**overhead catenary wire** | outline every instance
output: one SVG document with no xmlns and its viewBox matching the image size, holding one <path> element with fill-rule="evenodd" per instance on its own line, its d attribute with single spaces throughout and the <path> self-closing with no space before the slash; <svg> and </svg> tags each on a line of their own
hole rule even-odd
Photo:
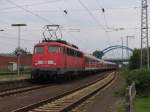
<svg viewBox="0 0 150 112">
<path fill-rule="evenodd" d="M 103 29 L 104 28 L 102 24 L 99 23 L 99 22 L 93 14 L 88 8 L 88 7 L 85 6 L 83 2 L 80 1 L 82 0 L 78 0 L 81 5 L 88 13 L 91 17 L 96 23 L 96 25 L 97 23 L 99 27 L 100 25 Z"/>
<path fill-rule="evenodd" d="M 34 13 L 31 11 L 26 9 L 19 5 L 18 5 L 10 0 L 7 0 L 8 2 L 21 9 L 39 18 L 47 22 L 53 23 L 51 22 L 47 19 L 39 15 Z M 22 38 L 22 40 L 23 40 L 23 39 Z"/>
<path fill-rule="evenodd" d="M 5 35 L 0 35 L 0 38 L 13 40 L 16 39 L 17 39 L 17 38 L 10 36 L 12 37 L 4 36 Z M 36 42 L 38 40 L 32 40 L 26 39 L 21 38 L 22 41 L 26 41 L 32 43 L 34 43 L 34 41 Z"/>
<path fill-rule="evenodd" d="M 110 10 L 127 10 L 131 9 L 136 10 L 134 9 L 139 9 L 142 7 L 137 6 L 134 6 L 130 7 L 115 7 L 109 8 L 111 7 L 105 7 L 105 9 Z M 53 3 L 62 1 L 64 0 L 57 1 L 59 0 L 55 0 L 52 2 L 53 1 L 49 1 L 38 3 L 29 4 L 23 5 L 19 5 L 22 7 L 27 7 L 39 5 L 43 5 L 49 3 Z M 18 7 L 13 6 L 15 7 L 12 7 L 0 8 L 0 11 L 11 10 L 11 9 L 15 9 Z M 86 10 L 78 9 L 69 9 L 71 12 L 76 11 L 81 12 L 79 11 L 84 11 Z M 39 11 L 46 11 L 53 12 L 57 12 L 60 10 L 41 10 L 41 8 Z M 92 11 L 96 11 L 100 9 L 95 8 L 93 9 L 89 9 Z M 35 10 L 37 11 L 39 10 Z"/>
<path fill-rule="evenodd" d="M 9 3 L 27 12 L 35 16 L 48 23 L 50 23 L 48 22 L 53 23 L 48 20 L 48 19 L 44 17 L 39 15 L 39 14 L 34 13 L 31 11 L 17 4 L 10 0 L 7 0 Z"/>
<path fill-rule="evenodd" d="M 8 2 L 14 5 L 19 8 L 20 8 L 25 11 L 37 17 L 38 17 L 43 20 L 47 22 L 51 23 L 53 22 L 51 22 L 47 19 L 39 15 L 34 13 L 31 11 L 24 8 L 19 5 L 16 4 L 10 0 L 7 0 Z M 66 11 L 65 12 L 67 15 Z"/>
<path fill-rule="evenodd" d="M 0 46 L 2 46 L 3 49 L 4 50 L 4 48 L 7 48 L 8 49 L 8 47 L 7 46 L 11 46 L 9 47 L 11 49 L 11 51 L 9 51 L 9 52 L 12 52 L 13 49 L 16 48 L 16 44 L 15 43 L 12 43 L 12 41 L 4 41 L 0 39 L 1 43 Z M 24 46 L 29 47 L 29 45 L 32 45 L 28 43 Z M 32 51 L 31 49 L 33 48 L 30 48 L 30 51 Z M 3 51 L 3 52 L 6 52 L 6 51 Z M 29 44 L 29 45 L 28 45 Z M 32 44 L 33 45 L 33 44 Z M 7 52 L 8 53 L 8 52 Z"/>
<path fill-rule="evenodd" d="M 91 12 L 91 9 L 89 9 L 91 13 L 95 16 L 93 12 Z M 72 13 L 72 10 L 71 11 L 70 10 L 68 10 L 69 13 Z M 33 10 L 31 12 L 33 12 L 35 15 L 36 13 L 35 14 Z M 80 9 L 76 11 L 80 11 Z M 21 8 L 23 5 L 21 5 Z M 42 20 L 46 22 L 45 20 Z M 107 23 L 107 26 L 108 26 L 108 23 Z M 101 26 L 98 26 L 100 28 Z M 40 15 L 40 13 L 38 15 Z M 106 30 L 108 30 L 105 28 Z M 97 18 L 95 17 L 98 20 Z M 17 3 L 17 2 L 16 2 Z M 18 5 L 18 4 L 17 5 Z M 28 6 L 28 5 L 27 5 Z M 74 10 L 74 9 L 73 9 Z M 82 10 L 83 10 L 83 9 Z M 30 11 L 30 10 L 29 10 Z M 63 11 L 63 10 L 62 10 Z M 86 10 L 85 10 L 86 11 Z M 106 10 L 107 11 L 107 10 Z M 99 22 L 99 21 L 98 21 Z M 105 24 L 106 25 L 106 24 Z M 103 28 L 102 28 L 103 29 Z"/>
<path fill-rule="evenodd" d="M 103 7 L 102 6 L 99 2 L 100 1 L 96 0 L 96 2 L 101 9 L 105 8 Z"/>
<path fill-rule="evenodd" d="M 84 48 L 83 44 L 84 44 L 82 40 L 77 38 L 71 33 L 73 31 L 70 32 L 64 29 L 61 30 L 65 31 L 68 35 L 69 36 L 70 36 L 74 38 L 76 38 L 76 40 L 79 40 L 77 41 L 83 43 L 81 44 Z M 66 21 L 68 21 L 72 18 L 70 18 L 67 10 L 66 9 L 67 13 L 67 15 L 64 11 L 63 9 L 64 15 L 65 13 L 64 17 Z M 74 32 L 78 32 L 79 31 L 80 33 L 80 29 L 78 30 L 75 29 Z M 69 18 L 69 19 L 68 20 L 68 18 Z M 71 27 L 71 29 L 72 29 L 72 28 Z"/>
<path fill-rule="evenodd" d="M 80 1 L 82 0 L 78 0 L 79 2 L 86 11 L 87 9 L 87 11 L 89 14 L 98 25 L 99 26 L 101 26 L 103 30 L 104 30 L 107 37 L 109 36 L 107 32 L 105 27 L 99 23 L 99 22 L 93 14 L 83 3 L 83 2 Z M 109 44 L 109 43 L 108 42 L 108 44 Z"/>
<path fill-rule="evenodd" d="M 102 26 L 101 27 L 105 32 L 106 36 L 109 37 L 108 33 L 106 31 L 105 27 L 101 24 L 100 23 L 90 10 L 89 11 L 88 7 L 85 6 L 83 2 L 80 1 L 82 0 L 78 0 L 81 5 L 89 14 L 92 18 L 98 25 L 98 26 Z M 109 42 L 108 43 L 109 45 Z"/>
<path fill-rule="evenodd" d="M 64 0 L 54 0 L 50 1 L 46 1 L 38 3 L 32 3 L 24 5 L 19 5 L 22 7 L 26 7 L 26 6 L 30 7 L 30 6 L 43 5 L 49 3 L 53 3 L 62 1 Z M 6 10 L 15 9 L 17 7 L 13 6 L 15 7 L 11 7 L 1 8 L 0 11 Z"/>
<path fill-rule="evenodd" d="M 89 14 L 98 25 L 99 26 L 101 26 L 103 30 L 104 30 L 107 37 L 109 36 L 107 32 L 106 31 L 105 27 L 101 24 L 99 22 L 95 16 L 93 14 L 83 3 L 83 2 L 80 1 L 82 0 L 78 0 L 81 5 Z M 108 44 L 109 44 L 109 43 L 108 42 Z"/>
<path fill-rule="evenodd" d="M 98 6 L 100 7 L 104 17 L 105 26 L 105 32 L 108 39 L 108 45 L 111 46 L 111 42 L 109 33 L 106 31 L 106 29 L 110 28 L 108 26 L 108 24 L 105 13 L 105 8 L 101 6 L 98 0 L 96 0 Z"/>
<path fill-rule="evenodd" d="M 106 28 L 108 28 L 108 24 L 106 18 L 105 12 L 105 8 L 101 6 L 98 0 L 96 0 L 98 7 L 100 7 L 102 12 L 104 16 L 104 19 Z"/>
<path fill-rule="evenodd" d="M 66 32 L 67 32 L 68 36 L 72 36 L 70 37 L 76 38 L 76 39 L 78 42 L 83 43 L 81 45 L 84 49 L 85 47 L 85 43 L 87 43 L 87 40 L 86 42 L 81 39 L 77 38 L 76 37 L 76 36 L 73 35 L 71 30 L 71 32 L 70 32 L 66 30 L 61 29 Z M 70 15 L 69 15 L 67 10 L 66 9 L 67 13 L 68 14 L 64 13 L 64 18 L 65 16 L 66 21 L 68 21 L 72 20 L 70 17 Z M 80 32 L 82 30 L 78 29 L 75 29 L 74 32 Z M 64 10 L 62 11 L 64 12 Z M 73 22 L 74 22 L 75 21 L 73 21 Z M 71 29 L 72 29 L 72 28 L 71 27 Z"/>
<path fill-rule="evenodd" d="M 13 42 L 11 42 L 15 39 L 16 40 L 13 36 L 13 38 L 5 36 L 1 36 L 0 34 L 0 38 L 1 38 L 3 38 L 3 40 L 1 39 L 0 39 L 1 43 L 2 44 L 4 45 L 2 45 L 3 47 L 4 48 L 8 48 L 3 46 L 11 46 L 10 48 L 16 48 L 16 44 Z M 32 51 L 32 49 L 31 45 L 32 47 L 35 43 L 35 42 L 25 39 L 20 39 L 25 42 L 27 43 L 23 45 L 22 48 L 27 48 L 27 46 L 30 50 L 31 53 Z M 10 41 L 5 41 L 7 40 L 12 40 Z M 9 52 L 11 52 L 10 50 Z M 4 40 L 4 39 L 5 39 L 6 40 Z"/>
<path fill-rule="evenodd" d="M 31 11 L 24 8 L 17 4 L 14 4 L 14 1 L 13 4 L 17 7 L 20 6 L 18 7 L 24 10 L 29 13 L 30 13 L 35 16 L 36 16 L 45 21 L 45 19 L 47 23 L 49 20 L 44 17 L 43 17 L 38 14 L 34 13 Z M 94 16 L 93 18 L 97 21 Z M 91 14 L 92 16 L 92 12 L 89 12 Z M 103 7 L 101 6 L 100 6 L 101 8 Z M 88 10 L 90 11 L 92 9 Z M 9 1 L 11 0 L 9 0 L 7 0 Z M 97 10 L 99 10 L 98 8 Z M 13 1 L 11 1 L 11 2 L 12 2 Z M 18 6 L 16 6 L 16 5 L 17 5 Z"/>
<path fill-rule="evenodd" d="M 7 0 L 8 2 L 21 9 L 35 16 L 48 23 L 49 24 L 55 24 L 53 22 L 46 18 L 42 16 L 31 11 L 27 9 L 26 9 L 23 7 L 15 3 L 11 0 Z M 63 24 L 63 26 L 64 26 L 64 25 Z"/>
<path fill-rule="evenodd" d="M 4 41 L 1 39 L 0 38 L 1 44 L 0 45 L 3 44 L 5 45 L 2 47 L 7 47 L 7 45 L 5 44 L 9 44 L 9 46 L 13 46 L 16 47 L 16 44 L 11 41 Z M 1 37 L 1 36 L 0 35 L 0 37 Z"/>
</svg>

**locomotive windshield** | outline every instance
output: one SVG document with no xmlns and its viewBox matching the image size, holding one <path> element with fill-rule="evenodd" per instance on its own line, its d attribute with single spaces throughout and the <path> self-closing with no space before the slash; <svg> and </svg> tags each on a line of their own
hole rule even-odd
<svg viewBox="0 0 150 112">
<path fill-rule="evenodd" d="M 60 53 L 61 51 L 61 47 L 55 46 L 49 46 L 48 48 L 48 52 L 53 53 Z"/>
<path fill-rule="evenodd" d="M 36 46 L 35 49 L 35 51 L 33 52 L 38 53 L 43 53 L 44 52 L 44 48 L 40 46 Z"/>
</svg>

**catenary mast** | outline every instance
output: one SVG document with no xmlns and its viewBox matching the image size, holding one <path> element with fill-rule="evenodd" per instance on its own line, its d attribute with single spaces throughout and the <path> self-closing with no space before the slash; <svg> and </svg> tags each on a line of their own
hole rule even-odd
<svg viewBox="0 0 150 112">
<path fill-rule="evenodd" d="M 143 48 L 146 47 L 147 49 L 147 67 L 149 70 L 149 46 L 148 31 L 148 9 L 147 0 L 142 0 L 142 4 L 141 15 L 141 61 L 140 64 L 142 69 L 143 67 Z"/>
</svg>

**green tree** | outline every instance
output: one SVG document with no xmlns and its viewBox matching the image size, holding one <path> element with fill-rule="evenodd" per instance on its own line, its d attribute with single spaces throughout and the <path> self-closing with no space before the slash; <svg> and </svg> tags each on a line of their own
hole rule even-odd
<svg viewBox="0 0 150 112">
<path fill-rule="evenodd" d="M 136 69 L 140 68 L 140 63 L 141 53 L 141 49 L 134 49 L 133 54 L 130 58 L 129 65 L 129 67 L 132 71 L 132 69 Z M 147 63 L 147 50 L 145 47 L 143 50 L 143 67 L 146 67 Z M 149 49 L 150 51 L 150 48 Z"/>
<path fill-rule="evenodd" d="M 18 48 L 16 48 L 13 52 L 13 54 L 17 55 L 19 54 L 23 55 L 21 54 L 32 54 L 26 50 L 28 49 Z"/>
<path fill-rule="evenodd" d="M 140 50 L 138 49 L 134 49 L 133 54 L 130 59 L 129 64 L 129 68 L 132 69 L 136 69 L 140 67 Z"/>
<path fill-rule="evenodd" d="M 103 52 L 97 50 L 93 52 L 93 56 L 97 57 L 97 58 L 101 59 L 103 55 Z"/>
</svg>

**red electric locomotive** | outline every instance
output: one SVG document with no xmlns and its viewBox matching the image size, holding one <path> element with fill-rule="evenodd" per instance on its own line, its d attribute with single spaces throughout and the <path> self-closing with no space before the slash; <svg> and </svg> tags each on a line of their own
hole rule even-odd
<svg viewBox="0 0 150 112">
<path fill-rule="evenodd" d="M 32 78 L 34 79 L 44 77 L 52 77 L 50 78 L 57 77 L 62 77 L 64 74 L 74 72 L 78 72 L 83 70 L 85 66 L 84 59 L 84 54 L 74 45 L 73 45 L 61 40 L 55 40 L 55 41 L 50 40 L 48 41 L 43 41 L 43 42 L 36 45 L 35 45 L 34 49 L 32 65 L 33 69 L 32 74 Z"/>
</svg>

